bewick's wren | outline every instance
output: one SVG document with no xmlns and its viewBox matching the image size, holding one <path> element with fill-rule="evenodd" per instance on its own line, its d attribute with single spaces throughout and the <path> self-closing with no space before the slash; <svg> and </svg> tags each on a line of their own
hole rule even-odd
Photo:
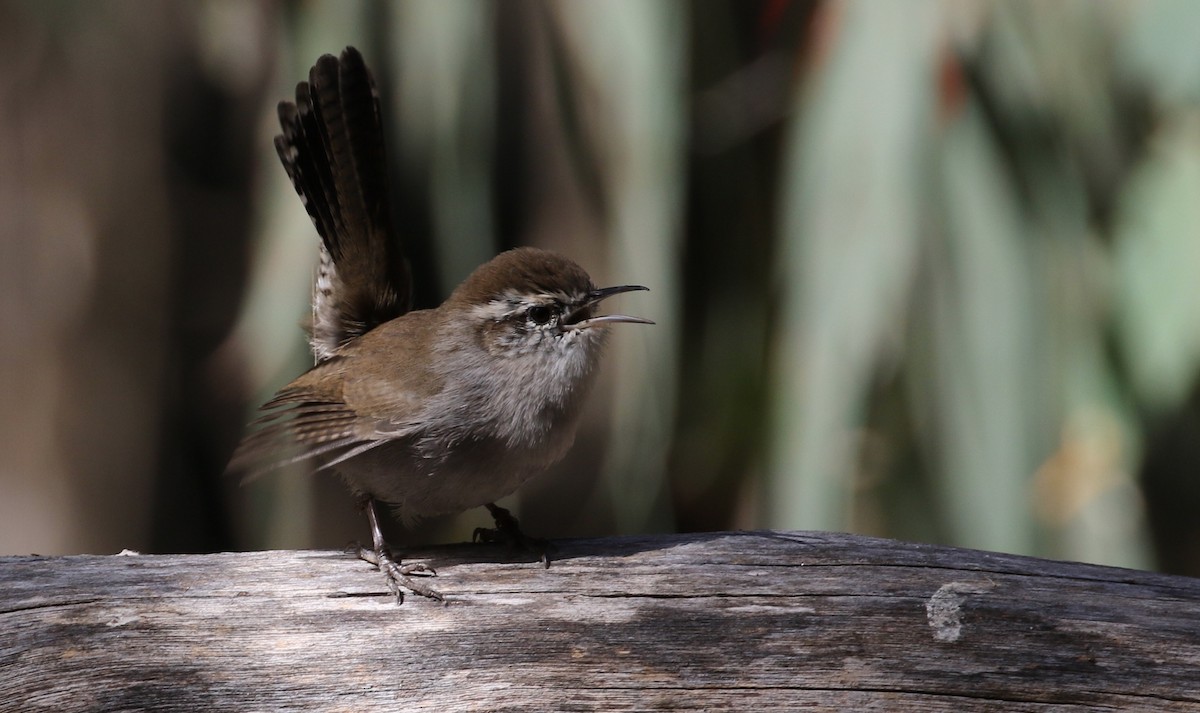
<svg viewBox="0 0 1200 713">
<path fill-rule="evenodd" d="M 281 102 L 278 111 L 283 133 L 275 139 L 276 149 L 321 238 L 320 263 L 314 293 L 311 345 L 317 365 L 278 392 L 234 455 L 230 470 L 255 473 L 302 459 L 338 473 L 366 506 L 374 544 L 359 555 L 378 565 L 398 599 L 404 588 L 438 599 L 439 593 L 407 576 L 425 567 L 399 564 L 391 555 L 379 529 L 374 502 L 388 503 L 403 522 L 486 505 L 496 518 L 498 532 L 521 541 L 516 519 L 493 504 L 563 457 L 573 441 L 583 401 L 599 359 L 608 324 L 653 322 L 633 316 L 594 314 L 599 301 L 644 286 L 595 287 L 585 271 L 569 259 L 541 249 L 521 248 L 502 253 L 473 272 L 439 308 L 410 312 L 410 272 L 390 215 L 378 95 L 360 53 L 348 47 L 339 59 L 325 54 L 297 87 L 295 103 Z"/>
</svg>

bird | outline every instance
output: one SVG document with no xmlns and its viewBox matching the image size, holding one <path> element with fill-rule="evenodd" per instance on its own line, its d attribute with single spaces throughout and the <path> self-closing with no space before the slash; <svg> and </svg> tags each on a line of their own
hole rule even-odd
<svg viewBox="0 0 1200 713">
<path fill-rule="evenodd" d="M 349 46 L 339 56 L 323 54 L 296 88 L 294 101 L 279 102 L 278 116 L 282 131 L 274 140 L 277 153 L 320 238 L 309 339 L 315 365 L 278 391 L 262 408 L 234 453 L 228 469 L 248 479 L 290 463 L 305 461 L 316 471 L 331 471 L 341 478 L 367 514 L 373 544 L 357 548 L 357 555 L 383 571 L 390 592 L 402 603 L 405 590 L 439 601 L 443 595 L 416 577 L 435 573 L 424 563 L 404 563 L 394 556 L 380 529 L 376 505 L 385 504 L 402 524 L 483 506 L 494 516 L 496 528 L 476 530 L 476 538 L 537 547 L 541 544 L 525 536 L 511 512 L 494 504 L 565 456 L 574 440 L 584 400 L 593 382 L 610 326 L 623 323 L 654 324 L 649 319 L 621 314 L 599 314 L 599 303 L 619 294 L 649 289 L 638 284 L 597 288 L 586 271 L 566 256 L 530 246 L 506 250 L 474 270 L 439 307 L 413 310 L 412 273 L 391 212 L 379 93 L 361 52 Z"/>
</svg>

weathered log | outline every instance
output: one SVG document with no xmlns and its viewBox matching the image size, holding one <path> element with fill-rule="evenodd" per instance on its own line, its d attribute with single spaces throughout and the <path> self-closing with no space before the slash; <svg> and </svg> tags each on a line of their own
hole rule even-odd
<svg viewBox="0 0 1200 713">
<path fill-rule="evenodd" d="M 1200 579 L 827 533 L 755 532 L 562 541 L 552 566 L 507 561 L 502 547 L 462 545 L 428 548 L 414 554 L 436 565 L 446 604 L 413 596 L 397 607 L 377 571 L 338 551 L 266 552 L 178 556 L 0 557 L 0 711 L 605 710 L 657 709 L 791 711 L 804 707 L 834 710 L 1077 710 L 1108 707 L 1152 711 L 1200 710 Z"/>
</svg>

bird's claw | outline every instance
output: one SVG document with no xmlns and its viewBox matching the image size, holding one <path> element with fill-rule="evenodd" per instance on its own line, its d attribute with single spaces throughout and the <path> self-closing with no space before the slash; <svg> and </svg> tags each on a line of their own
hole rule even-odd
<svg viewBox="0 0 1200 713">
<path fill-rule="evenodd" d="M 422 596 L 439 601 L 444 601 L 443 595 L 438 591 L 415 579 L 410 575 L 415 575 L 432 577 L 437 574 L 433 568 L 422 562 L 415 562 L 404 564 L 397 561 L 386 546 L 378 549 L 359 546 L 356 553 L 359 558 L 373 565 L 383 573 L 390 593 L 396 598 L 397 605 L 403 603 L 405 589 Z"/>
<path fill-rule="evenodd" d="M 548 569 L 550 562 L 549 554 L 555 549 L 551 541 L 541 538 L 535 538 L 525 535 L 520 528 L 518 519 L 507 509 L 488 502 L 486 506 L 496 522 L 494 528 L 476 528 L 473 533 L 472 542 L 491 544 L 505 544 L 511 549 L 532 552 L 539 555 L 539 561 Z"/>
</svg>

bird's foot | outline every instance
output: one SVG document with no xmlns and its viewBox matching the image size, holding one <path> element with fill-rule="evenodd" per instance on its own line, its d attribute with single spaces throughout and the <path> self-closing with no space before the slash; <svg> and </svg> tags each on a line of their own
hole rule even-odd
<svg viewBox="0 0 1200 713">
<path fill-rule="evenodd" d="M 436 576 L 436 571 L 424 563 L 419 562 L 403 564 L 394 557 L 387 545 L 373 549 L 362 546 L 356 546 L 356 553 L 359 558 L 377 567 L 384 575 L 390 592 L 396 599 L 396 604 L 402 604 L 404 599 L 404 590 L 406 589 L 418 595 L 439 601 L 444 601 L 443 595 L 438 591 L 415 579 L 411 575 L 418 575 L 428 577 Z"/>
<path fill-rule="evenodd" d="M 548 539 L 529 537 L 521 531 L 518 519 L 509 510 L 489 502 L 486 506 L 495 520 L 495 528 L 475 528 L 472 539 L 473 542 L 506 544 L 510 549 L 531 552 L 539 556 L 539 560 L 548 569 L 550 562 L 550 554 L 555 548 Z"/>
</svg>

